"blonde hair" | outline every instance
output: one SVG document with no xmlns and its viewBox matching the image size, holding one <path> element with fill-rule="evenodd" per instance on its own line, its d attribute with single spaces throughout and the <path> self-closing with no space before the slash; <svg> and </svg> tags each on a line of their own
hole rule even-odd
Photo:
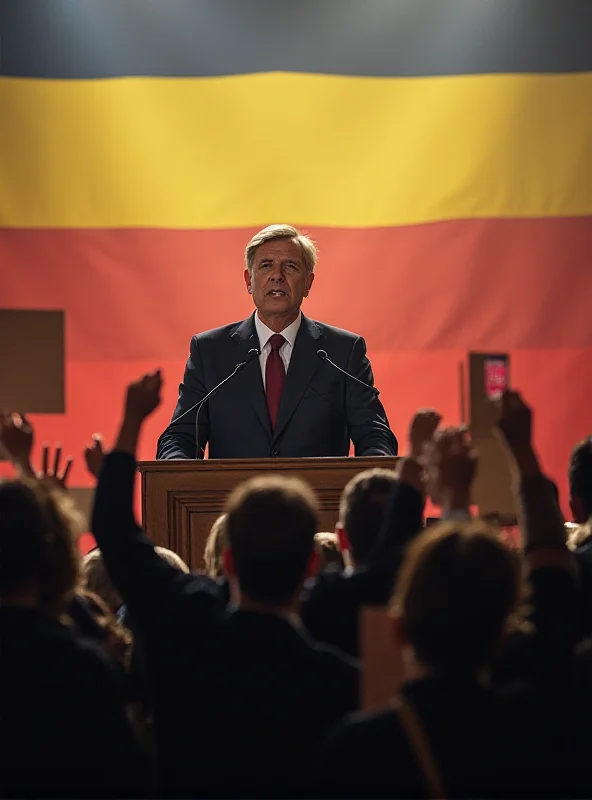
<svg viewBox="0 0 592 800">
<path fill-rule="evenodd" d="M 592 524 L 589 520 L 588 522 L 580 525 L 572 523 L 565 523 L 565 527 L 567 539 L 567 547 L 573 552 L 592 538 Z"/>
<path fill-rule="evenodd" d="M 245 251 L 245 261 L 246 267 L 251 275 L 257 250 L 261 245 L 272 240 L 284 238 L 291 239 L 300 246 L 304 263 L 308 274 L 313 273 L 317 260 L 318 254 L 317 247 L 310 237 L 299 232 L 295 227 L 285 224 L 272 224 L 255 234 L 247 245 Z"/>
<path fill-rule="evenodd" d="M 213 578 L 217 578 L 222 576 L 224 572 L 223 567 L 223 559 L 222 555 L 224 550 L 227 545 L 225 528 L 227 515 L 222 513 L 216 520 L 212 526 L 206 542 L 204 554 L 205 570 L 206 574 Z"/>
<path fill-rule="evenodd" d="M 123 602 L 122 598 L 113 585 L 106 569 L 100 548 L 95 548 L 84 556 L 82 564 L 82 570 L 85 589 L 97 596 L 103 601 L 111 612 L 114 613 L 119 609 Z"/>
<path fill-rule="evenodd" d="M 182 572 L 187 574 L 191 571 L 185 561 L 175 552 L 167 548 L 160 546 L 156 546 L 155 549 L 156 553 L 165 561 Z"/>
</svg>

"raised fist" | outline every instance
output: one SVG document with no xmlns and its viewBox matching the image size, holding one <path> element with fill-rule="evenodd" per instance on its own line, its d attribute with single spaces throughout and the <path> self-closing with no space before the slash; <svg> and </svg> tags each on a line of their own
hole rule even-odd
<svg viewBox="0 0 592 800">
<path fill-rule="evenodd" d="M 127 391 L 125 410 L 125 414 L 126 418 L 141 422 L 151 414 L 159 405 L 161 401 L 160 395 L 162 384 L 160 369 L 155 372 L 146 375 L 138 381 L 130 384 Z"/>
<path fill-rule="evenodd" d="M 441 421 L 441 415 L 433 409 L 420 409 L 415 414 L 410 424 L 409 435 L 410 452 L 413 457 L 418 458 L 422 456 L 426 445 L 432 441 L 435 433 Z"/>
<path fill-rule="evenodd" d="M 477 458 L 477 453 L 471 442 L 465 429 L 450 427 L 436 434 L 434 441 L 428 451 L 429 494 L 436 503 L 446 492 L 455 491 L 468 491 L 473 481 L 476 472 Z"/>
</svg>

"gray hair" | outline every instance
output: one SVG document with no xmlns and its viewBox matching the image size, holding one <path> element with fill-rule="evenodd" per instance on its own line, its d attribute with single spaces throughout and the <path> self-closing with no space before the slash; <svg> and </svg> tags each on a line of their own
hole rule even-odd
<svg viewBox="0 0 592 800">
<path fill-rule="evenodd" d="M 305 235 L 300 233 L 297 229 L 292 226 L 284 224 L 272 224 L 255 234 L 249 242 L 245 250 L 245 261 L 247 269 L 251 275 L 254 263 L 256 252 L 259 246 L 265 243 L 276 239 L 287 238 L 296 242 L 301 248 L 304 263 L 308 274 L 312 273 L 316 264 L 318 253 L 316 246 L 312 239 Z"/>
</svg>

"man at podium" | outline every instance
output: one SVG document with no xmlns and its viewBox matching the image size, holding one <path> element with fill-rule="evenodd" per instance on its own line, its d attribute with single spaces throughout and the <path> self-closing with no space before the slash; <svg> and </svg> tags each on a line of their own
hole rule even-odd
<svg viewBox="0 0 592 800">
<path fill-rule="evenodd" d="M 257 311 L 246 320 L 195 335 L 191 340 L 190 353 L 171 423 L 159 438 L 156 457 L 160 459 L 201 459 L 208 443 L 210 458 L 347 456 L 352 440 L 357 456 L 397 456 L 397 443 L 373 383 L 373 376 L 363 337 L 307 318 L 301 313 L 301 305 L 314 283 L 317 252 L 313 241 L 289 225 L 270 225 L 255 235 L 246 247 L 244 279 Z"/>
</svg>

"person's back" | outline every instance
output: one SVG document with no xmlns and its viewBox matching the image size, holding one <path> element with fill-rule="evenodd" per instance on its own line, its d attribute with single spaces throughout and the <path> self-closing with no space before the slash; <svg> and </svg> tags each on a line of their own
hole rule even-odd
<svg viewBox="0 0 592 800">
<path fill-rule="evenodd" d="M 405 546 L 423 528 L 423 483 L 419 467 L 413 460 L 401 459 L 396 472 L 380 468 L 370 469 L 356 475 L 346 486 L 340 499 L 339 518 L 336 528 L 348 567 L 342 572 L 326 571 L 307 582 L 302 597 L 301 618 L 314 638 L 332 645 L 355 657 L 359 656 L 359 615 L 362 608 L 369 605 L 385 605 L 389 599 Z M 414 416 L 409 427 L 409 442 L 412 455 L 420 455 L 431 440 L 440 421 L 440 414 L 430 409 L 421 409 Z M 392 514 L 393 504 L 398 494 L 405 495 L 406 501 L 401 507 L 404 513 Z M 402 486 L 398 484 L 403 469 L 407 472 Z"/>
<path fill-rule="evenodd" d="M 445 777 L 445 797 L 493 797 L 499 795 L 508 771 L 510 755 L 507 745 L 507 721 L 511 718 L 500 705 L 498 697 L 489 689 L 468 678 L 457 676 L 430 676 L 407 684 L 402 691 L 401 700 L 410 706 L 421 721 L 422 729 L 436 758 L 439 772 Z M 423 797 L 430 796 L 430 788 L 399 714 L 391 707 L 379 711 L 362 713 L 348 717 L 325 748 L 322 770 L 325 784 L 335 787 L 339 796 Z"/>
<path fill-rule="evenodd" d="M 344 571 L 326 570 L 309 580 L 303 593 L 301 613 L 304 624 L 315 638 L 339 648 L 354 657 L 358 656 L 358 618 L 360 609 L 365 605 L 382 605 L 388 601 L 391 591 L 395 568 L 395 561 L 391 564 L 390 553 L 383 553 L 375 559 L 377 568 L 369 569 L 368 564 L 375 553 L 390 492 L 396 484 L 395 473 L 384 469 L 371 469 L 356 475 L 345 488 L 341 498 L 339 521 L 336 529 L 339 537 L 342 549 L 347 554 L 348 568 Z"/>
<path fill-rule="evenodd" d="M 239 790 L 284 792 L 310 789 L 313 758 L 322 736 L 333 723 L 356 707 L 358 698 L 358 671 L 354 665 L 335 651 L 313 642 L 299 624 L 273 614 L 237 610 L 226 613 L 215 636 L 209 639 L 194 674 L 202 676 L 207 685 L 191 702 L 203 733 L 200 758 L 200 785 L 212 790 Z"/>
<path fill-rule="evenodd" d="M 311 789 L 312 749 L 329 726 L 358 706 L 358 667 L 353 661 L 308 642 L 300 632 L 297 611 L 302 583 L 316 568 L 314 537 L 318 527 L 318 506 L 312 490 L 300 481 L 271 477 L 256 478 L 238 487 L 228 499 L 226 524 L 227 544 L 223 559 L 236 611 L 230 611 L 217 583 L 205 575 L 183 574 L 163 562 L 133 519 L 133 484 L 136 473 L 135 453 L 142 420 L 159 404 L 160 375 L 156 373 L 129 387 L 124 418 L 114 452 L 106 457 L 97 486 L 92 527 L 111 577 L 135 621 L 146 650 L 146 662 L 152 691 L 162 793 L 168 795 L 273 794 L 280 796 Z"/>
<path fill-rule="evenodd" d="M 120 674 L 99 647 L 84 639 L 71 621 L 69 626 L 58 621 L 67 611 L 78 580 L 79 559 L 74 536 L 75 517 L 67 499 L 43 483 L 16 481 L 0 482 L 0 686 L 1 690 L 0 789 L 2 796 L 73 796 L 131 794 L 140 789 L 138 751 L 126 713 Z M 11 421 L 0 423 L 0 442 L 11 432 L 19 435 Z"/>
<path fill-rule="evenodd" d="M 504 747 L 504 705 L 483 680 L 503 633 L 507 621 L 520 599 L 520 572 L 514 557 L 496 538 L 493 532 L 478 524 L 472 527 L 441 526 L 420 536 L 409 548 L 396 584 L 393 607 L 393 632 L 405 657 L 409 678 L 391 709 L 346 722 L 327 746 L 323 771 L 329 785 L 357 796 L 367 793 L 394 796 L 498 796 L 510 766 Z M 353 765 L 339 779 L 335 765 L 339 763 Z"/>
<path fill-rule="evenodd" d="M 229 500 L 228 535 L 232 551 L 225 551 L 236 606 L 226 611 L 222 602 L 187 606 L 183 629 L 172 626 L 154 636 L 148 662 L 159 667 L 157 683 L 163 691 L 154 703 L 160 742 L 165 749 L 163 781 L 168 790 L 207 793 L 255 791 L 280 794 L 311 789 L 314 755 L 323 734 L 338 719 L 358 707 L 358 665 L 340 653 L 311 639 L 291 607 L 309 559 L 313 565 L 315 519 L 309 490 L 297 483 L 260 479 L 240 487 Z M 172 742 L 166 731 L 184 732 Z M 283 528 L 283 538 L 275 536 Z"/>
<path fill-rule="evenodd" d="M 36 609 L 17 607 L 0 607 L 0 618 L 2 707 L 1 788 L 3 796 L 35 795 L 46 796 L 129 793 L 138 788 L 136 764 L 126 758 L 134 749 L 131 731 L 123 714 L 123 688 L 118 684 L 116 672 L 93 644 L 82 639 L 72 630 Z"/>
</svg>

